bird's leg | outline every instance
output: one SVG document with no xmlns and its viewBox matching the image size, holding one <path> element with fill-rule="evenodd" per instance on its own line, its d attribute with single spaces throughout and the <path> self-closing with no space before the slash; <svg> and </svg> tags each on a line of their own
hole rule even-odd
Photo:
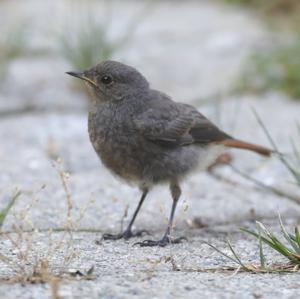
<svg viewBox="0 0 300 299">
<path fill-rule="evenodd" d="M 132 226 L 141 207 L 148 193 L 148 189 L 144 189 L 140 200 L 136 209 L 129 224 L 126 229 L 122 232 L 118 234 L 105 234 L 101 237 L 105 240 L 117 240 L 122 238 L 127 239 L 132 238 L 130 237 L 142 236 L 143 233 L 149 233 L 145 230 L 141 230 L 134 233 L 132 231 Z"/>
<path fill-rule="evenodd" d="M 183 237 L 173 239 L 171 236 L 171 233 L 173 225 L 173 221 L 177 204 L 178 201 L 181 194 L 181 190 L 179 185 L 177 181 L 170 183 L 170 190 L 172 195 L 173 201 L 171 212 L 168 224 L 166 231 L 164 235 L 161 239 L 157 241 L 153 240 L 145 240 L 141 242 L 135 243 L 135 245 L 139 245 L 143 247 L 150 246 L 158 246 L 163 247 L 167 245 L 168 244 L 172 243 L 174 244 L 179 243 L 187 239 Z"/>
</svg>

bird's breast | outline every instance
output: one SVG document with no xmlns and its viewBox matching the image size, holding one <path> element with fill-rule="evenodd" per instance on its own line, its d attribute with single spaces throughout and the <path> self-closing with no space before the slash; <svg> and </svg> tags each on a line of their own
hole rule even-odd
<svg viewBox="0 0 300 299">
<path fill-rule="evenodd" d="M 142 168 L 142 164 L 138 158 L 139 141 L 136 137 L 136 135 L 130 126 L 130 122 L 125 120 L 121 121 L 119 118 L 110 119 L 106 117 L 101 117 L 101 115 L 90 114 L 89 116 L 88 127 L 90 139 L 93 146 L 96 152 L 105 166 L 115 174 L 129 181 L 136 180 L 141 176 Z"/>
</svg>

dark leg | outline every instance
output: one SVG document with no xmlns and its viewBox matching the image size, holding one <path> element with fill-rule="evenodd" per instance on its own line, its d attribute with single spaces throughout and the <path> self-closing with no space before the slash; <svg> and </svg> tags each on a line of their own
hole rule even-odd
<svg viewBox="0 0 300 299">
<path fill-rule="evenodd" d="M 105 234 L 101 237 L 105 240 L 117 240 L 123 238 L 127 240 L 128 239 L 132 237 L 140 236 L 144 233 L 147 233 L 147 231 L 143 230 L 135 232 L 137 233 L 132 233 L 132 226 L 141 207 L 148 193 L 148 189 L 145 189 L 142 195 L 138 205 L 129 224 L 125 230 L 125 231 L 118 234 Z"/>
<path fill-rule="evenodd" d="M 177 181 L 170 183 L 170 190 L 172 195 L 173 201 L 171 212 L 168 224 L 168 226 L 164 235 L 161 240 L 156 241 L 152 240 L 145 240 L 141 242 L 136 243 L 134 243 L 143 247 L 148 246 L 159 246 L 163 247 L 171 243 L 179 243 L 183 240 L 187 239 L 183 237 L 175 239 L 171 238 L 171 232 L 173 225 L 173 221 L 177 204 L 178 201 L 181 194 L 181 190 L 177 182 Z"/>
</svg>

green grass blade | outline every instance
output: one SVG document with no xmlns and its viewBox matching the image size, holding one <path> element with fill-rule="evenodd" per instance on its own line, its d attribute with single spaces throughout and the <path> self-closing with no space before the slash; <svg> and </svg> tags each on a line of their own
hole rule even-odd
<svg viewBox="0 0 300 299">
<path fill-rule="evenodd" d="M 262 230 L 262 232 L 266 234 L 267 237 L 261 236 L 257 233 L 253 231 L 243 228 L 241 228 L 241 230 L 257 238 L 258 240 L 261 239 L 261 241 L 265 243 L 278 252 L 289 259 L 290 261 L 295 263 L 299 263 L 299 254 L 295 252 L 293 252 L 286 246 L 273 234 L 268 230 L 266 228 L 262 223 L 258 222 L 257 223 Z"/>
<path fill-rule="evenodd" d="M 17 199 L 21 194 L 21 192 L 19 189 L 12 197 L 5 208 L 4 209 L 0 211 L 0 228 L 1 228 L 10 210 L 15 203 Z"/>
<path fill-rule="evenodd" d="M 290 234 L 288 234 L 282 222 L 282 220 L 280 214 L 278 215 L 279 219 L 281 230 L 285 239 L 286 239 L 293 248 L 297 254 L 300 254 L 300 247 L 298 247 L 296 242 L 291 238 Z"/>
<path fill-rule="evenodd" d="M 236 259 L 243 268 L 247 269 L 247 268 L 242 262 L 238 255 L 236 253 L 231 244 L 229 240 L 227 240 L 227 243 L 232 253 Z"/>
<path fill-rule="evenodd" d="M 270 238 L 272 237 L 272 233 L 268 230 L 264 224 L 258 221 L 256 221 L 256 223 L 258 227 L 264 234 Z"/>
<path fill-rule="evenodd" d="M 237 258 L 237 260 L 233 258 L 219 249 L 213 245 L 208 243 L 208 242 L 203 241 L 203 243 L 204 243 L 209 246 L 222 255 L 229 259 L 235 263 L 236 263 L 241 266 L 242 266 L 239 261 Z"/>
<path fill-rule="evenodd" d="M 257 233 L 246 228 L 240 228 L 240 230 L 249 234 L 257 238 L 258 240 L 259 238 L 259 234 L 257 234 Z M 266 238 L 262 236 L 261 235 L 261 240 L 268 245 L 272 247 L 275 245 L 271 242 L 271 241 Z"/>
<path fill-rule="evenodd" d="M 274 249 L 276 250 L 287 257 L 290 258 L 290 256 L 291 250 L 287 247 L 273 234 L 269 231 L 267 230 L 269 234 L 269 237 L 271 241 L 274 245 Z"/>
<path fill-rule="evenodd" d="M 291 255 L 292 251 L 282 243 L 275 237 L 273 240 L 274 244 L 274 249 L 276 250 L 283 255 L 292 260 L 294 260 L 294 257 Z"/>
<path fill-rule="evenodd" d="M 263 251 L 262 241 L 261 236 L 261 232 L 259 229 L 259 249 L 260 261 L 260 265 L 262 269 L 265 269 L 265 260 L 266 262 L 265 257 Z"/>
<path fill-rule="evenodd" d="M 296 146 L 296 144 L 293 138 L 290 138 L 290 141 L 293 152 L 293 154 L 298 163 L 300 163 L 300 153 Z"/>
<path fill-rule="evenodd" d="M 266 237 L 261 236 L 261 240 L 268 245 L 278 252 L 290 259 L 292 259 L 294 262 L 295 258 L 293 257 L 291 257 L 290 251 L 286 249 L 286 248 L 276 237 L 272 235 L 273 236 L 269 237 L 271 239 L 264 238 Z M 259 234 L 256 234 L 258 233 L 252 231 L 245 228 L 241 228 L 241 230 L 247 233 L 252 235 L 258 239 L 259 241 Z"/>
<path fill-rule="evenodd" d="M 278 156 L 283 165 L 284 165 L 297 181 L 298 182 L 300 182 L 300 175 L 290 164 L 286 159 L 283 154 L 280 154 L 280 152 L 275 142 L 271 136 L 271 135 L 261 119 L 255 109 L 252 109 L 253 112 L 259 124 L 263 130 L 265 134 L 272 146 L 275 151 L 279 154 Z"/>
<path fill-rule="evenodd" d="M 297 162 L 300 168 L 300 153 L 296 146 L 296 145 L 295 141 L 291 138 L 291 145 L 294 157 L 296 161 L 295 162 L 296 164 Z M 300 172 L 295 170 L 296 175 L 295 179 L 296 179 L 297 186 L 298 184 L 300 187 Z M 299 125 L 298 123 L 297 126 Z M 299 133 L 300 135 L 300 132 Z"/>
<path fill-rule="evenodd" d="M 298 131 L 299 137 L 300 139 L 300 123 L 298 122 L 296 122 L 296 126 Z"/>
<path fill-rule="evenodd" d="M 300 248 L 300 236 L 299 231 L 297 227 L 295 227 L 295 241 L 296 241 L 299 248 Z"/>
<path fill-rule="evenodd" d="M 275 142 L 271 136 L 271 135 L 263 122 L 258 114 L 254 108 L 252 108 L 252 112 L 253 112 L 257 121 L 261 127 L 267 138 L 275 151 L 279 153 L 279 150 Z"/>
<path fill-rule="evenodd" d="M 268 237 L 270 240 L 279 251 L 280 249 L 280 252 L 287 254 L 290 252 L 289 248 L 288 248 L 272 233 L 260 222 L 258 220 L 257 223 L 262 230 Z"/>
</svg>

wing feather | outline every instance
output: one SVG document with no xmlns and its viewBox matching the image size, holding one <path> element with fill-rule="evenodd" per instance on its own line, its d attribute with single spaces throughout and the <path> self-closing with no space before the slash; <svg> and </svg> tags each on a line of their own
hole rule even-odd
<svg viewBox="0 0 300 299">
<path fill-rule="evenodd" d="M 232 138 L 222 131 L 193 107 L 189 105 L 174 102 L 168 97 L 161 93 L 155 92 L 156 97 L 151 103 L 150 108 L 134 118 L 134 122 L 137 129 L 144 137 L 151 141 L 161 145 L 174 146 L 181 146 L 196 143 L 208 144 L 212 142 L 216 142 Z"/>
</svg>

